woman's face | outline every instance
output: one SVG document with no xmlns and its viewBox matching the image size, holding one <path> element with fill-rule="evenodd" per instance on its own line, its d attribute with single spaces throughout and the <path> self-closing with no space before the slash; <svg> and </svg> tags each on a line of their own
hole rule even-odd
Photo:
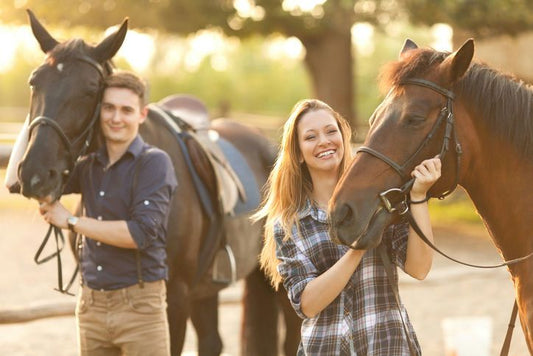
<svg viewBox="0 0 533 356">
<path fill-rule="evenodd" d="M 300 161 L 305 161 L 311 175 L 315 173 L 337 173 L 343 157 L 344 151 L 344 146 L 341 133 L 337 122 L 334 116 L 328 110 L 321 109 L 308 112 L 301 117 L 297 125 L 297 133 L 299 146 L 301 153 Z"/>
</svg>

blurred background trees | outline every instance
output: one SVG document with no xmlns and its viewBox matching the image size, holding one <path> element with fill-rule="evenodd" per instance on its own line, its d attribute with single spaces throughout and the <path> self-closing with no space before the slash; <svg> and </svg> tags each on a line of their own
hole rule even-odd
<svg viewBox="0 0 533 356">
<path fill-rule="evenodd" d="M 395 58 L 405 38 L 410 37 L 422 45 L 434 45 L 433 26 L 439 23 L 449 23 L 456 35 L 480 38 L 504 34 L 518 34 L 533 27 L 533 10 L 528 0 L 127 0 L 90 1 L 86 0 L 3 0 L 0 4 L 0 19 L 3 24 L 26 25 L 25 8 L 31 8 L 57 38 L 82 37 L 96 42 L 103 37 L 103 31 L 129 17 L 131 29 L 130 44 L 117 58 L 117 65 L 141 71 L 151 84 L 151 99 L 157 100 L 171 93 L 184 92 L 196 95 L 207 103 L 213 115 L 226 114 L 228 110 L 285 117 L 294 103 L 301 98 L 313 96 L 326 101 L 348 118 L 354 127 L 364 130 L 368 118 L 380 99 L 376 87 L 376 77 L 382 64 Z M 0 85 L 0 106 L 27 106 L 28 90 L 25 83 L 31 69 L 43 60 L 42 54 L 27 54 L 27 49 L 19 47 L 12 68 L 2 74 Z M 195 50 L 200 54 L 189 55 Z"/>
</svg>

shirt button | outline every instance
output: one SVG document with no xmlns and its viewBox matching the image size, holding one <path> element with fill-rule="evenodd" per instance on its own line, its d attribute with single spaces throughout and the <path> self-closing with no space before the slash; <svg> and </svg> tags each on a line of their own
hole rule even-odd
<svg viewBox="0 0 533 356">
<path fill-rule="evenodd" d="M 101 242 L 99 241 L 97 241 L 96 244 L 97 246 L 101 246 Z"/>
<path fill-rule="evenodd" d="M 149 205 L 151 203 L 147 200 L 146 200 L 143 202 L 145 206 Z"/>
<path fill-rule="evenodd" d="M 104 191 L 100 191 L 99 194 L 100 197 L 102 197 L 106 194 L 105 193 Z"/>
<path fill-rule="evenodd" d="M 102 220 L 102 216 L 99 216 L 98 215 L 97 220 L 101 221 Z"/>
<path fill-rule="evenodd" d="M 99 265 L 98 267 L 97 265 L 97 269 L 96 267 L 97 271 L 102 271 L 103 267 Z"/>
</svg>

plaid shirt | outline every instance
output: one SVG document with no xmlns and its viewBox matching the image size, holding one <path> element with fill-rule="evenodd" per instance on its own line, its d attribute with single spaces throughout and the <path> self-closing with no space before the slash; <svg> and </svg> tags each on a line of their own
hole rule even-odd
<svg viewBox="0 0 533 356">
<path fill-rule="evenodd" d="M 366 251 L 360 263 L 344 289 L 334 301 L 313 318 L 307 318 L 301 311 L 301 294 L 308 283 L 331 267 L 348 251 L 348 247 L 333 243 L 329 238 L 326 212 L 312 205 L 308 201 L 305 208 L 299 214 L 300 236 L 294 226 L 292 230 L 291 238 L 284 240 L 285 235 L 278 223 L 275 227 L 275 237 L 277 245 L 277 256 L 281 262 L 278 268 L 293 308 L 303 320 L 298 355 L 380 355 L 384 356 L 409 355 L 409 350 L 393 291 L 377 251 L 373 249 Z M 409 228 L 407 222 L 391 226 L 384 233 L 383 240 L 393 263 L 403 269 L 406 257 L 407 239 Z M 402 313 L 408 325 L 411 337 L 419 354 L 421 353 L 419 344 L 403 304 Z M 398 278 L 395 268 L 393 269 L 397 286 Z"/>
</svg>

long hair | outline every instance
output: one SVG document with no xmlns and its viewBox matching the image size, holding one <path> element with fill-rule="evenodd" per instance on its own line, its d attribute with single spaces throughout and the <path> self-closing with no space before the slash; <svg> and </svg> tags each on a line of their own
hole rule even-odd
<svg viewBox="0 0 533 356">
<path fill-rule="evenodd" d="M 274 225 L 279 223 L 285 235 L 285 239 L 290 238 L 292 228 L 295 226 L 299 229 L 298 220 L 298 212 L 304 208 L 306 200 L 310 195 L 313 189 L 312 181 L 306 164 L 299 161 L 302 156 L 299 146 L 297 127 L 300 119 L 307 113 L 320 110 L 326 110 L 332 114 L 338 125 L 344 145 L 343 157 L 339 169 L 339 178 L 349 165 L 352 156 L 350 142 L 352 133 L 349 124 L 343 117 L 324 102 L 314 99 L 305 99 L 298 102 L 293 108 L 284 126 L 280 149 L 275 164 L 267 181 L 265 198 L 259 211 L 252 216 L 255 221 L 265 218 L 265 231 L 264 244 L 260 256 L 260 265 L 270 279 L 273 286 L 277 289 L 281 281 L 281 277 L 277 269 L 280 262 L 276 256 L 276 243 L 274 237 Z"/>
</svg>

